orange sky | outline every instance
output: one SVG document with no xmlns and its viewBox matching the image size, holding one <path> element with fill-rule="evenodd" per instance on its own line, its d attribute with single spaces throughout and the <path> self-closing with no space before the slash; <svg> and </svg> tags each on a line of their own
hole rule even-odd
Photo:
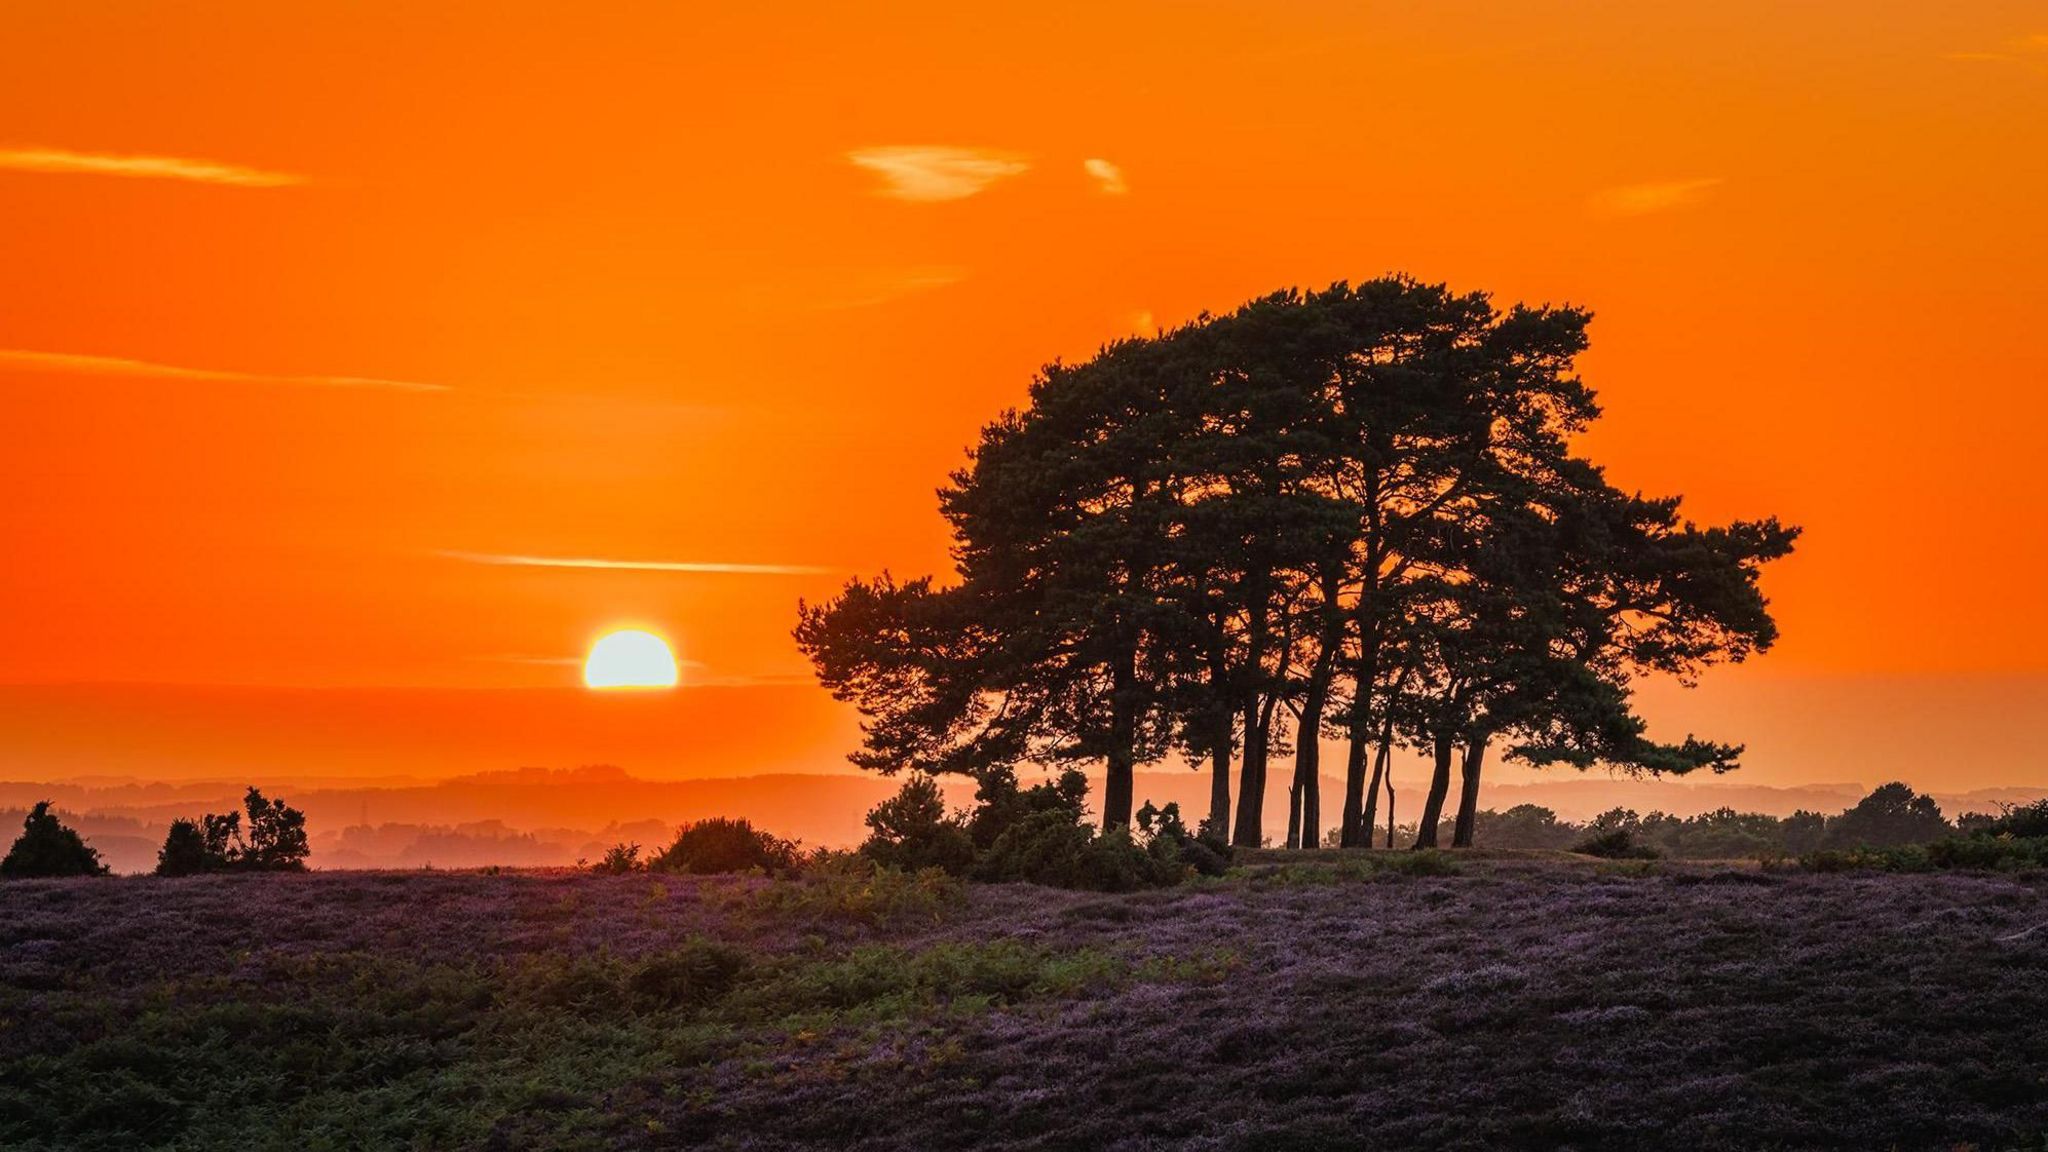
<svg viewBox="0 0 2048 1152">
<path fill-rule="evenodd" d="M 1886 749 L 1902 693 L 1853 688 L 1905 679 L 2005 686 L 1929 697 L 1914 733 L 1953 719 L 1956 743 L 1891 750 L 1929 783 L 2048 782 L 2009 705 L 2048 675 L 2040 424 L 2048 409 L 2048 14 L 2037 3 L 1051 4 L 842 5 L 269 3 L 158 4 L 44 0 L 0 6 L 0 683 L 506 688 L 575 684 L 574 658 L 607 625 L 641 623 L 675 637 L 693 683 L 785 682 L 806 672 L 787 637 L 796 596 L 827 594 L 846 573 L 939 567 L 946 544 L 931 493 L 981 422 L 1019 398 L 1036 364 L 1277 287 L 1402 271 L 1515 299 L 1584 303 L 1598 313 L 1586 369 L 1609 411 L 1587 446 L 1622 483 L 1684 493 L 1702 518 L 1776 513 L 1807 527 L 1799 554 L 1768 577 L 1786 638 L 1761 665 L 1719 678 L 1672 717 L 1742 739 L 1745 701 L 1808 691 L 1838 703 L 1815 715 Z M 784 574 L 568 569 L 479 562 L 482 556 L 789 567 Z M 35 719 L 10 712 L 0 770 L 32 775 Z M 1781 751 L 1751 765 L 1776 779 L 1844 778 Z M 99 725 L 140 725 L 110 689 Z"/>
</svg>

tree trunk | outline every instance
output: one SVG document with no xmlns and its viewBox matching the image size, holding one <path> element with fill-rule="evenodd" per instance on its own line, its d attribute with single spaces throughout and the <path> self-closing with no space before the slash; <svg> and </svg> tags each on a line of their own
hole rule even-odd
<svg viewBox="0 0 2048 1152">
<path fill-rule="evenodd" d="M 1469 737 L 1463 760 L 1460 802 L 1455 822 L 1453 847 L 1472 847 L 1483 759 L 1490 736 L 1476 735 Z"/>
<path fill-rule="evenodd" d="M 1234 847 L 1260 848 L 1263 837 L 1262 824 L 1262 810 L 1267 752 L 1266 743 L 1267 733 L 1259 721 L 1259 709 L 1255 698 L 1244 710 L 1245 737 L 1240 775 L 1236 819 L 1232 840 Z"/>
<path fill-rule="evenodd" d="M 1231 743 L 1229 737 L 1230 721 L 1227 712 L 1222 723 L 1223 737 L 1211 748 L 1211 793 L 1208 824 L 1217 838 L 1226 838 L 1230 825 L 1230 775 Z"/>
<path fill-rule="evenodd" d="M 1373 804 L 1367 799 L 1366 778 L 1366 763 L 1369 729 L 1363 711 L 1363 702 L 1358 702 L 1348 726 L 1348 742 L 1344 797 L 1340 828 L 1340 847 L 1351 848 L 1369 846 L 1373 823 Z M 1378 784 L 1376 778 L 1373 782 L 1374 800 Z"/>
<path fill-rule="evenodd" d="M 1394 848 L 1395 826 L 1395 791 L 1390 771 L 1385 775 L 1387 799 L 1387 830 L 1385 846 L 1389 849 Z"/>
<path fill-rule="evenodd" d="M 1301 817 L 1302 789 L 1298 779 L 1289 784 L 1289 810 L 1288 827 L 1285 844 L 1287 849 L 1294 850 L 1301 847 L 1302 822 Z"/>
<path fill-rule="evenodd" d="M 1392 737 L 1390 720 L 1384 727 L 1373 760 L 1372 773 L 1363 818 L 1363 834 L 1362 846 L 1370 848 L 1373 834 L 1376 829 L 1376 813 L 1379 793 L 1383 780 L 1388 798 L 1389 821 L 1392 817 L 1393 786 L 1390 775 L 1390 762 Z M 1390 822 L 1388 847 L 1392 847 Z"/>
<path fill-rule="evenodd" d="M 1103 797 L 1102 824 L 1104 830 L 1130 827 L 1133 802 L 1137 696 L 1135 652 L 1121 653 L 1113 672 L 1110 744 L 1106 758 L 1106 775 Z"/>
<path fill-rule="evenodd" d="M 1434 848 L 1438 846 L 1438 826 L 1451 781 L 1451 770 L 1454 747 L 1450 735 L 1446 733 L 1436 737 L 1434 748 L 1434 769 L 1414 847 L 1419 848 Z"/>
<path fill-rule="evenodd" d="M 1295 814 L 1289 822 L 1298 829 L 1298 846 L 1306 850 L 1319 847 L 1320 826 L 1319 768 L 1322 716 L 1327 706 L 1328 672 L 1323 668 L 1320 682 L 1311 683 L 1299 722 L 1294 778 Z"/>
</svg>

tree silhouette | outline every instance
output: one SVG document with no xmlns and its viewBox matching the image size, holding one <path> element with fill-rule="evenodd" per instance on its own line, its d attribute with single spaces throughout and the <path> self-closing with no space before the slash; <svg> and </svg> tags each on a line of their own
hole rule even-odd
<svg viewBox="0 0 2048 1152">
<path fill-rule="evenodd" d="M 86 844 L 76 831 L 65 825 L 52 813 L 50 801 L 41 801 L 34 805 L 25 818 L 23 832 L 0 862 L 0 877 L 24 878 L 102 875 L 110 870 L 101 862 L 98 852 Z"/>
<path fill-rule="evenodd" d="M 1326 736 L 1348 741 L 1339 842 L 1364 845 L 1395 745 L 1425 749 L 1436 764 L 1420 827 L 1432 842 L 1460 749 L 1465 774 L 1455 841 L 1469 843 L 1484 755 L 1496 738 L 1529 763 L 1606 764 L 1653 772 L 1732 766 L 1736 748 L 1698 740 L 1656 745 L 1630 707 L 1633 682 L 1645 674 L 1680 675 L 1767 648 L 1776 634 L 1756 583 L 1761 564 L 1788 551 L 1797 532 L 1766 521 L 1703 529 L 1680 520 L 1676 503 L 1620 493 L 1569 446 L 1599 411 L 1573 370 L 1589 317 L 1575 308 L 1495 308 L 1487 297 L 1391 278 L 1311 293 L 1281 292 L 1151 338 L 1117 341 L 1080 365 L 1051 364 L 1033 382 L 1027 407 L 994 420 L 939 497 L 955 537 L 953 580 L 854 580 L 826 604 L 800 605 L 796 637 L 826 686 L 863 713 L 864 740 L 854 762 L 881 771 L 1008 773 L 1016 763 L 1101 763 L 1105 829 L 1129 825 L 1135 767 L 1177 752 L 1212 775 L 1207 829 L 1246 847 L 1265 841 L 1264 804 L 1271 758 L 1293 752 L 1286 843 L 1311 848 L 1322 840 L 1321 747 Z"/>
</svg>

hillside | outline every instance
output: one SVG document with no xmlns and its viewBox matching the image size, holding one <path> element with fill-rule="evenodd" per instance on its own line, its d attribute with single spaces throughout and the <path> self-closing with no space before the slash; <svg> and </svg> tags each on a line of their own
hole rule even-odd
<svg viewBox="0 0 2048 1152">
<path fill-rule="evenodd" d="M 0 885 L 0 1144 L 25 1148 L 288 1146 L 867 1148 L 1665 1147 L 2038 1148 L 2048 1131 L 2048 882 L 2039 875 L 1795 875 L 1508 856 L 1464 858 L 1443 869 L 1407 853 L 1315 864 L 1253 863 L 1226 880 L 1128 896 L 813 875 L 801 881 L 435 873 L 28 882 Z"/>
</svg>

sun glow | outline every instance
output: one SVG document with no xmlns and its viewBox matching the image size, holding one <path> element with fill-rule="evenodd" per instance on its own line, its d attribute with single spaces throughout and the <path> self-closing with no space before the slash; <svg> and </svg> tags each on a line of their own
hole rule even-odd
<svg viewBox="0 0 2048 1152">
<path fill-rule="evenodd" d="M 584 666 L 584 683 L 591 689 L 670 688 L 678 684 L 678 666 L 667 642 L 659 636 L 643 630 L 621 630 L 604 635 L 592 645 Z"/>
</svg>

